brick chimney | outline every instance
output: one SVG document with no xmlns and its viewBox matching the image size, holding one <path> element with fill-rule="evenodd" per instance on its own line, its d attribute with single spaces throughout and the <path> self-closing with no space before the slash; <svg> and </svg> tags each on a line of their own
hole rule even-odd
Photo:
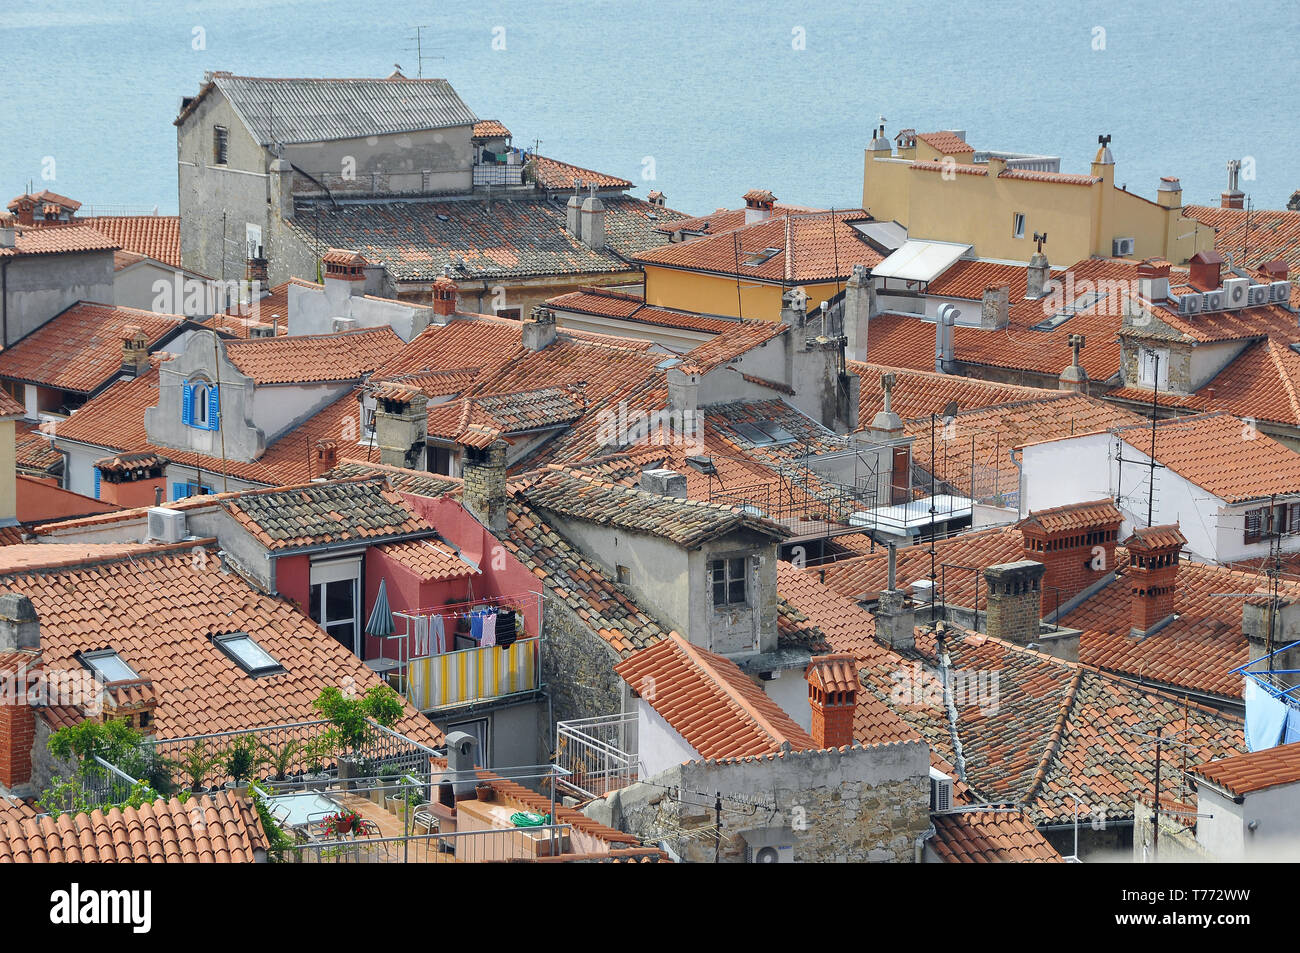
<svg viewBox="0 0 1300 953">
<path fill-rule="evenodd" d="M 1198 252 L 1190 259 L 1189 268 L 1189 282 L 1203 291 L 1209 291 L 1218 290 L 1222 285 L 1221 270 L 1225 260 L 1218 252 L 1211 250 Z"/>
<path fill-rule="evenodd" d="M 457 309 L 458 287 L 453 279 L 444 274 L 435 280 L 432 287 L 433 309 L 437 317 L 436 323 L 444 325 L 448 323 L 446 319 L 455 314 Z"/>
<path fill-rule="evenodd" d="M 34 225 L 34 212 L 37 203 L 35 197 L 28 195 L 24 195 L 15 201 L 11 209 L 16 215 L 18 224 L 26 226 L 30 226 Z"/>
<path fill-rule="evenodd" d="M 358 252 L 344 249 L 330 248 L 322 258 L 325 291 L 328 299 L 336 305 L 350 296 L 362 295 L 366 293 L 366 271 L 368 264 L 367 259 Z"/>
<path fill-rule="evenodd" d="M 745 225 L 766 220 L 771 217 L 776 199 L 772 192 L 766 190 L 752 189 L 743 196 L 745 203 Z"/>
<path fill-rule="evenodd" d="M 34 652 L 10 655 L 0 663 L 0 678 L 12 684 L 13 690 L 0 697 L 0 786 L 11 792 L 22 789 L 32 781 L 32 757 L 36 734 L 35 709 L 27 697 L 31 679 L 40 668 L 40 655 Z"/>
<path fill-rule="evenodd" d="M 1264 282 L 1284 281 L 1289 280 L 1289 263 L 1283 259 L 1278 258 L 1258 266 L 1259 275 Z"/>
<path fill-rule="evenodd" d="M 134 325 L 129 325 L 122 330 L 122 355 L 121 372 L 133 378 L 148 372 L 150 365 L 148 339 L 142 329 Z"/>
<path fill-rule="evenodd" d="M 315 442 L 314 451 L 313 476 L 320 476 L 337 466 L 338 452 L 338 445 L 336 440 L 322 439 Z"/>
<path fill-rule="evenodd" d="M 987 588 L 986 631 L 988 635 L 1022 645 L 1037 641 L 1042 613 L 1041 581 L 1046 569 L 1043 563 L 1031 559 L 987 567 L 984 571 Z"/>
<path fill-rule="evenodd" d="M 464 505 L 474 517 L 490 529 L 503 531 L 507 524 L 506 499 L 506 443 L 498 438 L 485 449 L 467 448 L 465 461 L 462 469 Z"/>
<path fill-rule="evenodd" d="M 375 429 L 377 442 L 380 448 L 380 462 L 387 466 L 410 467 L 419 462 L 420 452 L 427 436 L 427 399 L 423 394 L 412 392 L 402 392 L 400 396 L 395 394 L 379 394 L 376 398 Z"/>
<path fill-rule="evenodd" d="M 1062 606 L 1115 570 L 1115 553 L 1122 516 L 1110 498 L 1031 512 L 1017 525 L 1022 534 L 1024 559 L 1043 562 L 1045 569 L 1040 586 L 1043 594 L 1046 611 L 1054 611 L 1058 600 Z"/>
<path fill-rule="evenodd" d="M 532 310 L 529 318 L 522 323 L 522 345 L 529 351 L 542 351 L 556 340 L 556 315 L 551 309 L 537 307 Z"/>
<path fill-rule="evenodd" d="M 165 492 L 165 469 L 170 461 L 152 452 L 120 453 L 94 461 L 94 466 L 100 473 L 100 500 L 128 508 L 156 505 L 156 498 L 159 491 Z"/>
<path fill-rule="evenodd" d="M 837 748 L 852 745 L 854 741 L 853 732 L 857 693 L 859 688 L 855 657 L 850 652 L 813 657 L 804 675 L 809 685 L 809 703 L 811 711 L 811 735 L 819 748 Z"/>
<path fill-rule="evenodd" d="M 982 294 L 981 328 L 985 330 L 1000 330 L 1006 328 L 1009 322 L 1009 285 L 988 285 Z"/>
<path fill-rule="evenodd" d="M 1179 559 L 1179 552 L 1187 542 L 1176 523 L 1137 529 L 1124 543 L 1129 555 L 1130 563 L 1124 574 L 1130 591 L 1131 619 L 1131 635 L 1140 636 L 1149 634 L 1169 621 L 1174 610 Z"/>
<path fill-rule="evenodd" d="M 1221 195 L 1221 208 L 1240 209 L 1244 208 L 1245 195 L 1239 188 L 1239 176 L 1241 163 L 1239 159 L 1228 160 L 1227 166 L 1228 174 L 1228 187 Z"/>
<path fill-rule="evenodd" d="M 262 249 L 259 247 L 257 256 L 246 259 L 245 280 L 250 283 L 257 282 L 261 288 L 266 288 L 268 281 L 268 260 L 262 256 Z"/>
</svg>

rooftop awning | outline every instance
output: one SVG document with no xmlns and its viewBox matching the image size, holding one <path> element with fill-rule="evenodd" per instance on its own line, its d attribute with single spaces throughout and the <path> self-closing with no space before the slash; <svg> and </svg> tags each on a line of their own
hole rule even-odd
<svg viewBox="0 0 1300 953">
<path fill-rule="evenodd" d="M 901 280 L 930 282 L 935 280 L 958 260 L 971 252 L 972 246 L 965 244 L 910 239 L 872 270 L 872 276 L 879 278 L 893 278 Z"/>
</svg>

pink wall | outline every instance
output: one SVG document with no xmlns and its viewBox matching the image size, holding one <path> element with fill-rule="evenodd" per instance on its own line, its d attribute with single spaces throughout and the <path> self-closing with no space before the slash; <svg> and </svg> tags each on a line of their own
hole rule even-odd
<svg viewBox="0 0 1300 953">
<path fill-rule="evenodd" d="M 466 579 L 427 581 L 377 548 L 369 548 L 366 554 L 365 563 L 363 627 L 373 609 L 381 580 L 386 580 L 389 604 L 393 611 L 412 610 L 466 600 L 468 587 Z M 364 658 L 372 658 L 384 654 L 392 655 L 397 649 L 396 644 L 390 641 L 385 644 L 375 637 L 365 636 Z M 473 582 L 477 594 L 479 577 L 475 575 Z M 408 645 L 407 658 L 412 654 Z M 397 628 L 402 629 L 404 623 L 399 623 Z"/>
<path fill-rule="evenodd" d="M 275 587 L 278 593 L 287 599 L 296 603 L 304 614 L 309 614 L 310 606 L 310 555 L 299 555 L 279 557 L 275 561 Z"/>
</svg>

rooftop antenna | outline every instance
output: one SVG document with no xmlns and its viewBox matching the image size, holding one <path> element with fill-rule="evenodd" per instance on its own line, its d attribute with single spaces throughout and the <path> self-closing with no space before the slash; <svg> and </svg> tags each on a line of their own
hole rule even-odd
<svg viewBox="0 0 1300 953">
<path fill-rule="evenodd" d="M 1041 254 L 1048 237 L 1046 232 L 1041 233 L 1035 232 L 1033 235 L 1033 239 L 1036 244 L 1038 253 Z"/>
<path fill-rule="evenodd" d="M 423 78 L 423 63 L 427 60 L 440 60 L 444 57 L 423 54 L 422 49 L 422 31 L 429 29 L 428 25 L 417 25 L 412 27 L 414 31 L 414 51 L 417 57 L 417 78 Z"/>
</svg>

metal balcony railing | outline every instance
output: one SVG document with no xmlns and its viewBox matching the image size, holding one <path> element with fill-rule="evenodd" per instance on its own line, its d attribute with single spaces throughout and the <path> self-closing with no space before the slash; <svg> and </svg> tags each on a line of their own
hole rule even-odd
<svg viewBox="0 0 1300 953">
<path fill-rule="evenodd" d="M 615 715 L 557 722 L 556 766 L 560 769 L 554 782 L 559 789 L 582 799 L 594 798 L 627 786 L 636 781 L 639 775 L 638 736 L 638 715 L 635 711 Z"/>
<path fill-rule="evenodd" d="M 407 695 L 418 710 L 428 712 L 540 689 L 541 683 L 540 638 L 519 639 L 509 646 L 485 646 L 414 658 L 407 665 Z"/>
</svg>

